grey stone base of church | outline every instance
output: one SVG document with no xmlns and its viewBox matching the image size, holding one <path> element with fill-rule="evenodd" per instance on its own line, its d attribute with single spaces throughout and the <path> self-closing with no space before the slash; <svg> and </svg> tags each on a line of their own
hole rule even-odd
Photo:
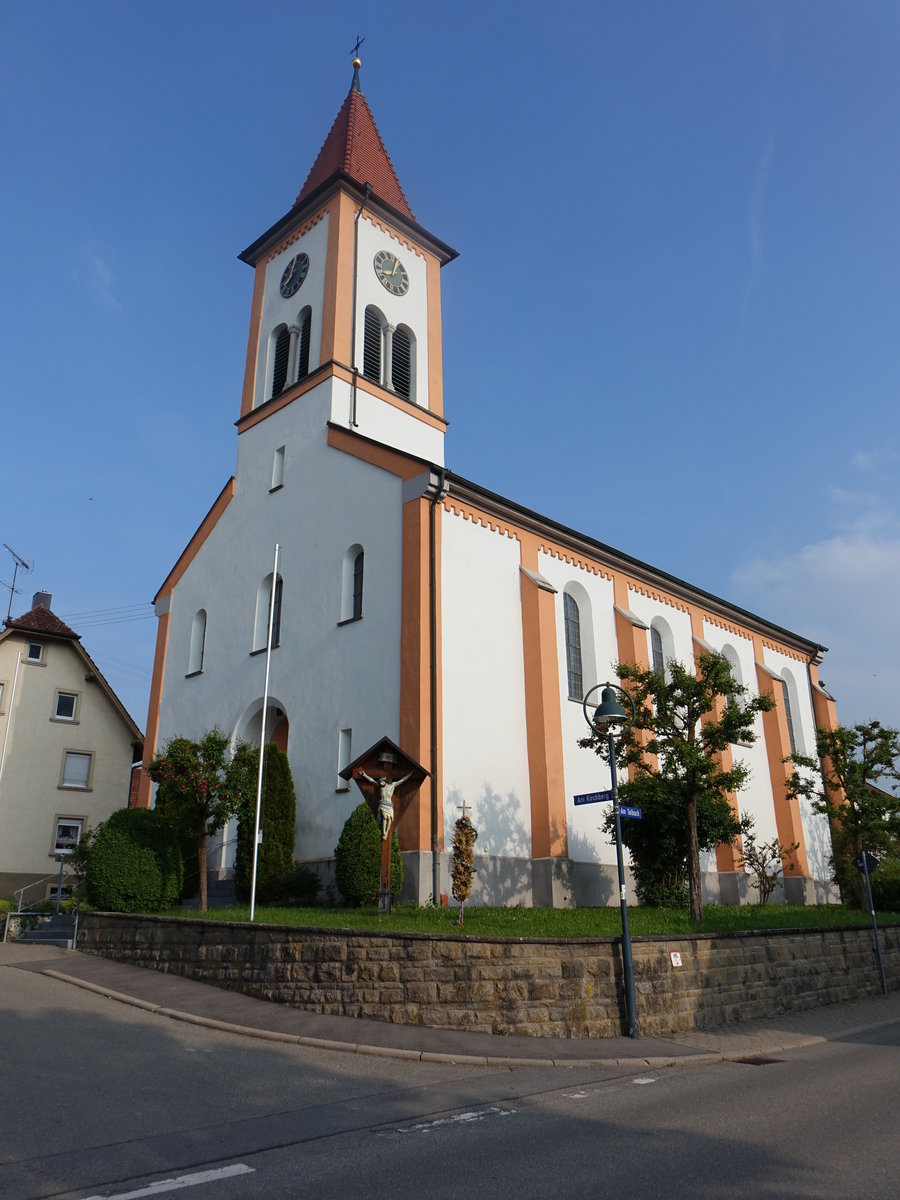
<svg viewBox="0 0 900 1200">
<path fill-rule="evenodd" d="M 477 856 L 472 892 L 467 903 L 486 906 L 563 907 L 593 907 L 619 905 L 619 894 L 616 865 L 582 862 L 569 859 L 539 859 Z M 751 904 L 759 902 L 752 878 L 742 872 L 705 872 L 702 879 L 703 904 Z M 404 852 L 403 857 L 404 881 L 400 902 L 423 904 L 434 903 L 431 852 Z M 803 905 L 841 902 L 837 888 L 828 881 L 788 877 L 771 898 L 771 902 Z M 319 873 L 324 889 L 334 888 L 334 859 L 307 863 Z M 453 903 L 448 854 L 441 854 L 440 893 Z M 638 903 L 631 869 L 625 867 L 626 896 L 630 906 Z"/>
</svg>

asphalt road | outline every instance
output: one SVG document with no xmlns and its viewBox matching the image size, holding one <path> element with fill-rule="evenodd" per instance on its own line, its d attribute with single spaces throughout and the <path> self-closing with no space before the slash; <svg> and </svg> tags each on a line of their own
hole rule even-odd
<svg viewBox="0 0 900 1200">
<path fill-rule="evenodd" d="M 114 1197 L 167 1194 L 160 1181 L 179 1180 L 175 1194 L 194 1200 L 389 1197 L 393 1200 L 559 1197 L 732 1197 L 896 1200 L 899 1174 L 900 1025 L 778 1056 L 779 1060 L 758 1065 L 731 1063 L 650 1071 L 638 1064 L 628 1069 L 480 1068 L 355 1056 L 257 1040 L 171 1021 L 36 974 L 4 969 L 0 997 L 0 1195 L 6 1200 L 38 1200 L 47 1197 Z"/>
</svg>

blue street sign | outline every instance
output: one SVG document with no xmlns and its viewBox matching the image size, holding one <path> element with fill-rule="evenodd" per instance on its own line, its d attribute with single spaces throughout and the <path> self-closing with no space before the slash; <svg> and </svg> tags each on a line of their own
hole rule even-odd
<svg viewBox="0 0 900 1200">
<path fill-rule="evenodd" d="M 603 802 L 611 802 L 613 798 L 612 789 L 584 794 L 575 795 L 573 799 L 576 806 L 580 805 Z"/>
<path fill-rule="evenodd" d="M 642 809 L 638 807 L 624 805 L 620 805 L 620 816 L 625 818 L 642 819 Z"/>
</svg>

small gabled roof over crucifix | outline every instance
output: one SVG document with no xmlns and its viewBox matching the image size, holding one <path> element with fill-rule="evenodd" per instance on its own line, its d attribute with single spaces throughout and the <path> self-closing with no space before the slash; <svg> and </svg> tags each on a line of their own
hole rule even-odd
<svg viewBox="0 0 900 1200">
<path fill-rule="evenodd" d="M 403 786 L 403 793 L 416 791 L 431 773 L 409 756 L 389 738 L 385 736 L 339 772 L 340 777 L 350 782 L 355 778 L 357 772 L 361 770 L 374 777 L 384 775 L 390 780 L 405 775 L 410 775 L 409 783 Z"/>
</svg>

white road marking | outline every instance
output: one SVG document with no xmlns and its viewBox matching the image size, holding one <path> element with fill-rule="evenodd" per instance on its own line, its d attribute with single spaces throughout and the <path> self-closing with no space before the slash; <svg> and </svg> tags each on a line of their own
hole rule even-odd
<svg viewBox="0 0 900 1200">
<path fill-rule="evenodd" d="M 649 1084 L 657 1083 L 657 1079 L 652 1077 L 638 1077 L 634 1079 L 633 1078 L 632 1083 L 636 1085 Z"/>
<path fill-rule="evenodd" d="M 461 1113 L 451 1117 L 439 1119 L 429 1122 L 423 1122 L 410 1126 L 397 1128 L 392 1132 L 407 1133 L 415 1133 L 428 1132 L 436 1128 L 461 1123 L 469 1123 L 483 1119 L 490 1116 L 498 1116 L 503 1117 L 514 1114 L 517 1110 L 490 1107 L 485 1109 Z"/>
<path fill-rule="evenodd" d="M 243 1164 L 236 1164 L 220 1169 L 200 1172 L 160 1181 L 137 1190 L 109 1196 L 93 1196 L 85 1200 L 136 1200 L 143 1197 L 153 1196 L 172 1191 L 249 1173 L 254 1173 L 255 1169 Z"/>
</svg>

